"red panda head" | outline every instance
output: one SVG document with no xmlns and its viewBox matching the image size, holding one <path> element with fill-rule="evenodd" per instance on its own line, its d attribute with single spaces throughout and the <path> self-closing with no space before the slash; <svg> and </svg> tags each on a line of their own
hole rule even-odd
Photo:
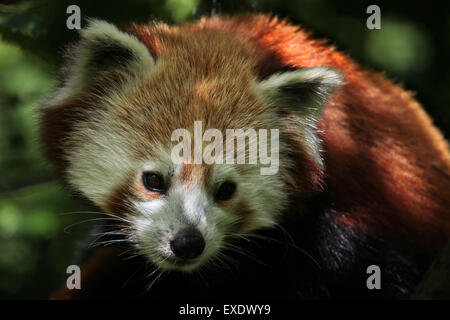
<svg viewBox="0 0 450 320">
<path fill-rule="evenodd" d="M 65 79 L 42 110 L 41 125 L 43 142 L 47 156 L 61 172 L 68 183 L 102 209 L 127 221 L 130 240 L 160 268 L 190 271 L 218 256 L 221 249 L 226 247 L 229 239 L 276 223 L 292 197 L 306 196 L 319 188 L 323 168 L 319 136 L 316 125 L 327 99 L 341 84 L 340 72 L 325 67 L 283 71 L 283 67 L 263 76 L 268 64 L 276 65 L 276 61 L 269 61 L 270 54 L 242 35 L 200 27 L 135 26 L 123 32 L 107 22 L 93 21 L 82 33 L 80 43 L 71 50 L 69 63 L 65 68 Z M 211 151 L 210 143 L 223 137 L 223 153 L 213 151 L 215 160 L 228 157 L 230 161 L 204 162 L 202 155 Z M 227 130 L 232 130 L 248 144 L 230 155 L 226 146 L 234 146 L 234 136 L 227 136 Z M 261 141 L 268 142 L 265 146 L 270 162 L 262 161 Z M 173 161 L 181 142 L 184 147 L 182 161 Z M 252 151 L 256 156 L 256 163 L 248 164 Z M 245 164 L 234 161 L 244 154 Z M 194 141 L 190 145 L 185 138 L 190 136 Z M 202 147 L 197 161 L 198 151 L 195 146 Z"/>
</svg>

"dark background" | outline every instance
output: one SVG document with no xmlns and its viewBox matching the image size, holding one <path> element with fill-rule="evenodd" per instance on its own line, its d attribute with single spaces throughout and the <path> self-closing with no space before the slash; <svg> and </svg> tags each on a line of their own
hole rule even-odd
<svg viewBox="0 0 450 320">
<path fill-rule="evenodd" d="M 362 64 L 372 69 L 386 72 L 388 77 L 404 84 L 407 89 L 415 91 L 418 99 L 447 137 L 450 135 L 450 74 L 449 70 L 450 26 L 449 2 L 369 1 L 291 0 L 286 1 L 266 0 L 213 1 L 193 0 L 146 0 L 112 1 L 98 0 L 94 1 L 0 1 L 0 298 L 47 298 L 52 290 L 64 280 L 66 267 L 76 261 L 74 253 L 89 229 L 91 222 L 81 222 L 95 217 L 84 211 L 92 210 L 71 195 L 56 182 L 50 168 L 41 157 L 36 139 L 36 125 L 35 112 L 56 83 L 57 68 L 61 60 L 61 49 L 70 41 L 77 39 L 77 31 L 66 29 L 66 7 L 74 3 L 81 8 L 83 28 L 87 17 L 102 18 L 112 22 L 123 23 L 133 22 L 144 23 L 155 19 L 174 24 L 216 12 L 228 14 L 247 11 L 272 13 L 312 31 L 316 37 L 324 37 Z M 368 30 L 366 9 L 371 3 L 381 7 L 381 30 Z"/>
</svg>

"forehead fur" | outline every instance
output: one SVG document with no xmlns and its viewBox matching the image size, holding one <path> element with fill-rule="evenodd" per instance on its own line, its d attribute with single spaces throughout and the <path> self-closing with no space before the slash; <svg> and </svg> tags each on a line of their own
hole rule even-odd
<svg viewBox="0 0 450 320">
<path fill-rule="evenodd" d="M 79 135 L 84 149 L 88 148 L 87 143 L 92 140 L 93 144 L 99 147 L 106 146 L 111 149 L 111 157 L 133 158 L 139 161 L 166 154 L 173 144 L 171 137 L 173 130 L 182 128 L 193 132 L 194 121 L 202 121 L 203 130 L 214 128 L 221 130 L 239 128 L 269 129 L 277 126 L 276 118 L 271 110 L 267 109 L 255 91 L 253 78 L 256 62 L 251 57 L 245 44 L 240 37 L 221 32 L 201 31 L 183 38 L 176 30 L 161 28 L 151 31 L 158 36 L 159 51 L 155 66 L 150 69 L 141 69 L 139 76 L 130 77 L 120 88 L 116 88 L 99 97 L 89 115 L 90 123 L 81 123 L 75 135 Z M 116 166 L 119 172 L 124 172 L 124 160 Z M 86 132 L 98 131 L 92 137 L 86 137 Z M 92 150 L 77 150 L 78 156 L 88 151 L 92 154 Z M 114 145 L 108 145 L 107 140 L 114 141 Z"/>
<path fill-rule="evenodd" d="M 255 93 L 253 80 L 256 62 L 251 56 L 242 39 L 238 36 L 209 30 L 203 30 L 181 36 L 179 29 L 169 30 L 164 29 L 167 33 L 158 32 L 159 51 L 155 69 L 145 80 L 133 86 L 125 87 L 123 91 L 114 97 L 115 103 L 119 108 L 115 111 L 118 116 L 124 115 L 121 120 L 148 134 L 147 141 L 168 143 L 173 129 L 182 128 L 192 130 L 194 121 L 203 121 L 204 128 L 215 128 L 222 130 L 229 128 L 269 127 L 273 126 L 263 104 Z"/>
</svg>

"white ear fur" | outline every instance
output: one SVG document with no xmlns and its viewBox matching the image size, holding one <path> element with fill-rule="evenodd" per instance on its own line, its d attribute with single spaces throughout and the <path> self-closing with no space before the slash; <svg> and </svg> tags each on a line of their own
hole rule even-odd
<svg viewBox="0 0 450 320">
<path fill-rule="evenodd" d="M 101 65 L 96 71 L 93 62 L 94 59 L 99 59 L 100 64 L 104 59 L 95 55 L 103 49 L 110 50 L 116 50 L 116 53 L 121 51 L 122 55 L 118 54 L 112 57 L 114 65 L 110 65 L 110 69 L 117 68 L 121 68 L 132 76 L 142 73 L 143 70 L 151 70 L 155 63 L 153 58 L 145 45 L 134 36 L 125 32 L 121 31 L 114 25 L 104 21 L 93 19 L 89 21 L 88 27 L 80 32 L 81 38 L 73 63 L 69 71 L 68 77 L 65 81 L 63 87 L 57 91 L 55 96 L 47 105 L 55 104 L 76 94 L 83 91 L 92 81 L 95 76 L 102 70 Z"/>
<path fill-rule="evenodd" d="M 133 55 L 132 63 L 136 66 L 142 68 L 154 66 L 154 59 L 150 54 L 146 46 L 134 36 L 121 31 L 114 25 L 104 21 L 98 20 L 90 20 L 89 26 L 85 30 L 81 31 L 81 36 L 82 38 L 80 52 L 80 65 L 85 67 L 91 57 L 94 49 L 95 51 L 96 46 L 102 46 L 110 44 L 129 50 Z"/>
<path fill-rule="evenodd" d="M 302 113 L 309 112 L 320 111 L 324 108 L 326 101 L 342 84 L 342 80 L 343 76 L 341 72 L 328 67 L 317 67 L 315 68 L 299 69 L 299 70 L 275 74 L 267 79 L 260 82 L 258 86 L 263 96 L 271 102 L 283 108 L 287 108 L 293 111 L 297 111 Z"/>
<path fill-rule="evenodd" d="M 275 74 L 257 84 L 258 90 L 265 101 L 276 108 L 292 112 L 296 117 L 296 121 L 286 119 L 286 126 L 291 129 L 295 126 L 297 131 L 296 134 L 300 136 L 306 151 L 314 162 L 322 168 L 321 147 L 321 141 L 317 134 L 317 125 L 327 101 L 330 97 L 343 83 L 343 76 L 340 71 L 327 67 L 317 67 Z"/>
</svg>

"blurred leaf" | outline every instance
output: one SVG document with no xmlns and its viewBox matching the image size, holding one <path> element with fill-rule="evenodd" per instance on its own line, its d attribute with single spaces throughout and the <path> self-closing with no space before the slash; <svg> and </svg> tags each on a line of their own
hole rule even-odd
<svg viewBox="0 0 450 320">
<path fill-rule="evenodd" d="M 171 16 L 175 22 L 179 22 L 186 19 L 191 15 L 191 17 L 193 13 L 197 7 L 199 3 L 199 0 L 168 0 L 166 3 L 166 10 L 168 10 L 171 14 Z"/>
<path fill-rule="evenodd" d="M 391 70 L 396 73 L 403 75 L 411 74 L 421 72 L 429 66 L 432 56 L 432 44 L 429 42 L 426 34 L 412 22 L 393 18 L 383 18 L 381 30 L 373 30 L 368 33 L 366 44 L 366 54 L 373 62 L 382 68 Z"/>
<path fill-rule="evenodd" d="M 8 202 L 4 201 L 4 203 L 0 202 L 0 234 L 3 234 L 7 238 L 11 237 L 17 230 L 22 219 L 20 211 L 16 206 Z"/>
</svg>

